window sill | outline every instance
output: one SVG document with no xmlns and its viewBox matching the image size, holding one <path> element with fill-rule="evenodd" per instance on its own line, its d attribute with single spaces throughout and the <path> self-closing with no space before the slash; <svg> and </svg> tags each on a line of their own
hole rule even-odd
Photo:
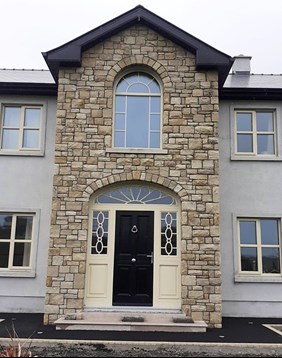
<svg viewBox="0 0 282 358">
<path fill-rule="evenodd" d="M 168 154 L 168 150 L 166 149 L 162 149 L 138 148 L 106 148 L 106 152 L 109 153 L 126 153 L 133 154 L 131 153 L 142 154 Z"/>
<path fill-rule="evenodd" d="M 232 154 L 231 156 L 231 160 L 234 161 L 282 161 L 282 157 L 274 156 L 256 156 L 238 155 Z"/>
<path fill-rule="evenodd" d="M 0 277 L 21 277 L 32 278 L 36 276 L 35 271 L 29 271 L 19 270 L 1 271 L 0 269 Z"/>
<path fill-rule="evenodd" d="M 236 275 L 235 278 L 235 282 L 240 282 L 259 283 L 277 283 L 275 282 L 281 283 L 282 281 L 282 277 L 281 275 L 273 276 L 275 275 L 265 276 L 253 276 L 247 275 L 249 276 Z"/>
<path fill-rule="evenodd" d="M 40 157 L 44 156 L 44 151 L 38 150 L 40 151 L 18 151 L 0 150 L 0 156 L 19 156 L 36 157 Z"/>
</svg>

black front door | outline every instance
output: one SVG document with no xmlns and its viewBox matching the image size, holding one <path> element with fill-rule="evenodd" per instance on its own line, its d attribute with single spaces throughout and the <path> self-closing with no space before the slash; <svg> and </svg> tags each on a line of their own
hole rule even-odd
<svg viewBox="0 0 282 358">
<path fill-rule="evenodd" d="M 113 305 L 144 306 L 152 306 L 153 292 L 153 247 L 154 225 L 154 212 L 142 211 L 117 211 L 116 216 L 115 258 L 114 269 L 113 300 Z"/>
</svg>

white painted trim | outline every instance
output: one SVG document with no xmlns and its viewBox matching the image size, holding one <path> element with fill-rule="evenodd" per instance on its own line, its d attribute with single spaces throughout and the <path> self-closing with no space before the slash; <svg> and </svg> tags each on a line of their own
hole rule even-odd
<svg viewBox="0 0 282 358">
<path fill-rule="evenodd" d="M 281 225 L 282 215 L 275 213 L 257 213 L 254 215 L 249 212 L 240 213 L 232 213 L 233 233 L 234 262 L 234 282 L 274 282 L 282 282 L 282 244 Z M 279 248 L 280 252 L 280 273 L 276 274 L 265 274 L 261 272 L 261 259 L 262 261 L 261 255 L 258 254 L 258 272 L 241 271 L 240 267 L 241 267 L 240 241 L 239 232 L 239 219 L 247 220 L 248 219 L 256 221 L 256 227 L 259 226 L 258 224 L 261 219 L 270 219 L 272 218 L 278 220 L 278 226 L 279 244 L 274 246 Z M 257 242 L 257 245 L 254 245 L 258 248 L 258 252 L 261 247 L 260 242 Z M 259 233 L 256 235 L 260 235 Z M 268 246 L 271 247 L 271 245 Z"/>
<path fill-rule="evenodd" d="M 0 155 L 19 156 L 44 156 L 45 148 L 46 129 L 47 109 L 47 101 L 45 100 L 39 101 L 28 98 L 24 98 L 20 100 L 11 100 L 9 96 L 6 100 L 6 98 L 1 99 L 0 104 Z M 39 108 L 41 109 L 40 125 L 39 130 L 39 144 L 38 148 L 20 148 L 12 150 L 10 149 L 2 149 L 1 146 L 2 146 L 3 124 L 4 108 L 9 106 L 14 107 L 20 107 L 22 112 L 26 107 Z M 23 118 L 21 118 L 20 130 L 23 131 Z M 19 135 L 19 140 L 23 138 L 23 134 Z M 23 117 L 23 114 L 20 115 Z"/>
<path fill-rule="evenodd" d="M 229 105 L 229 120 L 230 140 L 231 144 L 230 151 L 230 156 L 231 160 L 242 161 L 282 161 L 282 141 L 280 140 L 282 131 L 282 126 L 281 121 L 278 120 L 282 115 L 279 102 L 275 101 L 251 101 L 253 102 L 238 101 L 235 106 L 234 102 Z M 235 112 L 240 110 L 243 111 L 271 111 L 274 113 L 275 139 L 275 154 L 269 155 L 257 155 L 250 153 L 236 153 L 236 131 L 235 116 Z"/>
<path fill-rule="evenodd" d="M 31 242 L 30 263 L 29 267 L 20 267 L 0 268 L 0 277 L 36 277 L 37 252 L 39 233 L 40 215 L 41 209 L 14 209 L 0 208 L 0 214 L 5 213 L 13 215 L 23 215 L 32 216 L 33 218 L 32 236 L 30 242 Z M 11 259 L 12 255 L 9 256 L 9 261 L 13 260 Z M 16 230 L 13 227 L 12 230 Z"/>
<path fill-rule="evenodd" d="M 176 205 L 137 204 L 97 204 L 93 202 L 97 196 L 91 197 L 89 216 L 89 233 L 87 254 L 86 273 L 85 305 L 85 309 L 90 310 L 99 307 L 112 307 L 114 264 L 115 230 L 116 225 L 115 220 L 117 211 L 154 211 L 154 246 L 153 281 L 153 309 L 181 309 L 181 239 L 180 241 L 181 227 L 180 202 L 174 193 L 162 187 L 161 190 L 170 194 L 168 195 L 173 195 L 177 202 Z M 93 211 L 101 211 L 109 211 L 108 244 L 108 251 L 106 255 L 90 255 L 90 251 L 92 230 L 92 221 Z M 161 222 L 160 220 L 162 211 L 177 212 L 177 255 L 168 257 L 166 256 L 161 256 Z M 107 265 L 107 295 L 100 298 L 89 295 L 90 286 L 89 277 L 91 264 L 102 265 Z M 177 273 L 176 284 L 176 295 L 168 297 L 161 297 L 160 294 L 159 270 L 161 265 L 166 265 L 167 268 L 174 266 Z M 104 191 L 109 191 L 109 186 L 97 192 L 100 196 Z M 120 185 L 112 185 L 112 188 L 121 186 Z M 157 185 L 149 185 L 153 188 Z"/>
</svg>

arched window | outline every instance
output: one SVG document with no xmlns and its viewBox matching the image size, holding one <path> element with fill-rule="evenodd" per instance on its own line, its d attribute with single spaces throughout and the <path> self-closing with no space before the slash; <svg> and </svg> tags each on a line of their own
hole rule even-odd
<svg viewBox="0 0 282 358">
<path fill-rule="evenodd" d="M 149 74 L 144 72 L 133 72 L 124 76 L 117 84 L 115 94 L 114 138 L 114 147 L 121 148 L 160 148 L 160 133 L 161 111 L 161 90 L 159 85 L 155 78 Z"/>
</svg>

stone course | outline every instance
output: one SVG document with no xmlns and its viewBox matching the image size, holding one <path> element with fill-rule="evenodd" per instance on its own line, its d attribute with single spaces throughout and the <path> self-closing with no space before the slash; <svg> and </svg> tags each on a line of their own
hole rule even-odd
<svg viewBox="0 0 282 358">
<path fill-rule="evenodd" d="M 83 53 L 81 68 L 62 68 L 59 72 L 55 168 L 53 191 L 53 200 L 45 309 L 45 323 L 52 323 L 60 317 L 83 310 L 89 214 L 89 202 L 91 195 L 101 188 L 111 184 L 136 181 L 158 184 L 175 192 L 181 200 L 181 215 L 182 311 L 195 320 L 204 320 L 211 327 L 221 327 L 221 284 L 218 193 L 218 77 L 216 72 L 197 72 L 195 64 L 195 56 L 153 31 L 141 25 L 132 27 L 117 34 Z M 162 135 L 162 150 L 117 151 L 112 148 L 114 84 L 117 79 L 126 70 L 135 68 L 153 73 L 161 84 L 163 92 Z"/>
</svg>

